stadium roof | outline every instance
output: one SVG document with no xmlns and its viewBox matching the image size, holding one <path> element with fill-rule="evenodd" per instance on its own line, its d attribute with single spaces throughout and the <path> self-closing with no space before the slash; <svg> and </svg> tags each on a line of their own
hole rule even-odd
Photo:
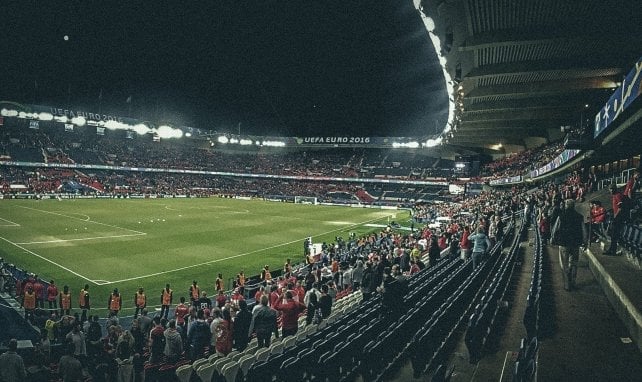
<svg viewBox="0 0 642 382">
<path fill-rule="evenodd" d="M 4 2 L 0 7 L 4 26 L 0 41 L 3 50 L 3 82 L 0 88 L 0 100 L 86 110 L 100 109 L 105 113 L 179 125 L 256 135 L 310 136 L 336 134 L 359 136 L 428 136 L 440 131 L 446 124 L 448 99 L 443 74 L 432 44 L 412 1 L 301 1 L 124 2 Z"/>
<path fill-rule="evenodd" d="M 499 148 L 500 143 L 509 151 L 511 145 L 531 147 L 560 137 L 560 126 L 591 127 L 595 116 L 641 53 L 642 30 L 641 13 L 635 2 L 619 0 L 563 1 L 555 0 L 446 0 L 442 1 L 422 1 L 422 12 L 434 19 L 435 33 L 440 37 L 451 75 L 462 88 L 454 97 L 462 105 L 456 130 L 449 140 L 450 144 L 472 147 Z"/>
</svg>

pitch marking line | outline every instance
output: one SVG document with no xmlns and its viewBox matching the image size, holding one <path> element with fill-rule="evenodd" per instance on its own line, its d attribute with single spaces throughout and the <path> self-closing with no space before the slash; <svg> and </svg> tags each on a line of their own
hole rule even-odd
<svg viewBox="0 0 642 382">
<path fill-rule="evenodd" d="M 134 230 L 127 228 L 117 226 L 90 220 L 81 219 L 77 217 L 63 214 L 34 208 L 23 206 L 19 206 L 19 207 L 39 212 L 65 217 L 95 224 L 104 226 L 128 231 L 133 232 L 139 235 L 146 235 L 146 233 L 139 231 Z M 89 216 L 85 215 L 88 219 L 89 219 Z"/>
<path fill-rule="evenodd" d="M 2 218 L 0 218 L 0 220 L 1 220 L 10 224 L 0 224 L 0 227 L 20 227 L 21 225 L 12 221 Z"/>
<path fill-rule="evenodd" d="M 102 236 L 85 238 L 67 239 L 59 239 L 43 241 L 21 242 L 15 244 L 26 245 L 43 244 L 54 243 L 58 243 L 78 241 L 85 241 L 92 240 L 107 239 L 127 237 L 132 237 L 146 235 L 145 233 L 139 233 L 141 234 L 136 233 L 136 234 L 115 235 L 109 236 Z"/>
<path fill-rule="evenodd" d="M 30 250 L 29 250 L 17 243 L 15 243 L 3 237 L 0 237 L 1 239 L 10 244 L 32 255 L 50 263 L 62 269 L 83 279 L 94 284 L 95 285 L 99 285 L 95 281 L 88 278 L 64 266 L 57 263 L 38 254 Z"/>
<path fill-rule="evenodd" d="M 224 258 L 217 259 L 205 262 L 182 267 L 171 270 L 158 272 L 141 276 L 106 282 L 99 285 L 106 285 L 130 281 L 176 272 L 224 261 L 245 256 L 288 245 L 301 241 L 305 238 L 303 238 L 267 247 L 248 252 L 235 255 Z M 352 224 L 352 225 L 328 231 L 323 233 L 315 234 L 315 236 L 324 235 L 343 230 L 359 226 L 376 221 L 381 220 L 382 216 L 378 218 L 372 219 L 363 222 Z"/>
</svg>

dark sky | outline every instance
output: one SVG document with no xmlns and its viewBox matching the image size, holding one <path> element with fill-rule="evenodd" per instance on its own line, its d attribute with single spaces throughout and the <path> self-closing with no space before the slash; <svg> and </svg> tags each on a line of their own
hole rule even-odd
<svg viewBox="0 0 642 382">
<path fill-rule="evenodd" d="M 30 1 L 1 2 L 0 13 L 4 15 L 0 43 L 3 48 L 3 73 L 0 85 L 0 100 L 107 111 L 119 115 L 128 115 L 146 120 L 235 132 L 241 122 L 241 133 L 267 135 L 317 135 L 426 136 L 444 127 L 447 116 L 447 97 L 442 73 L 431 43 L 411 0 L 355 1 L 221 1 L 179 2 L 151 1 L 141 2 L 71 1 Z M 125 102 L 130 94 L 133 101 L 130 106 Z"/>
</svg>

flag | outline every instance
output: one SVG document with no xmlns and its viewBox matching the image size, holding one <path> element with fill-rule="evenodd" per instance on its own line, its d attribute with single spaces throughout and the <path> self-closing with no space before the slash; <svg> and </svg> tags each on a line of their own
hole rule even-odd
<svg viewBox="0 0 642 382">
<path fill-rule="evenodd" d="M 132 97 L 130 94 L 126 100 L 126 103 L 131 103 L 132 101 Z"/>
</svg>

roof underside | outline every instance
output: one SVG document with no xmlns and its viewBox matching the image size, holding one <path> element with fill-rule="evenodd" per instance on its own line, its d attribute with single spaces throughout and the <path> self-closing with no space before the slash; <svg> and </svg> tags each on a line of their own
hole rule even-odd
<svg viewBox="0 0 642 382">
<path fill-rule="evenodd" d="M 423 12 L 435 20 L 435 32 L 441 40 L 451 76 L 455 79 L 455 100 L 460 106 L 456 128 L 448 143 L 455 145 L 482 148 L 489 148 L 502 142 L 503 147 L 527 147 L 561 138 L 560 126 L 587 127 L 642 51 L 642 23 L 634 2 L 621 0 L 441 0 L 423 0 Z M 463 87 L 457 92 L 459 83 Z"/>
</svg>

